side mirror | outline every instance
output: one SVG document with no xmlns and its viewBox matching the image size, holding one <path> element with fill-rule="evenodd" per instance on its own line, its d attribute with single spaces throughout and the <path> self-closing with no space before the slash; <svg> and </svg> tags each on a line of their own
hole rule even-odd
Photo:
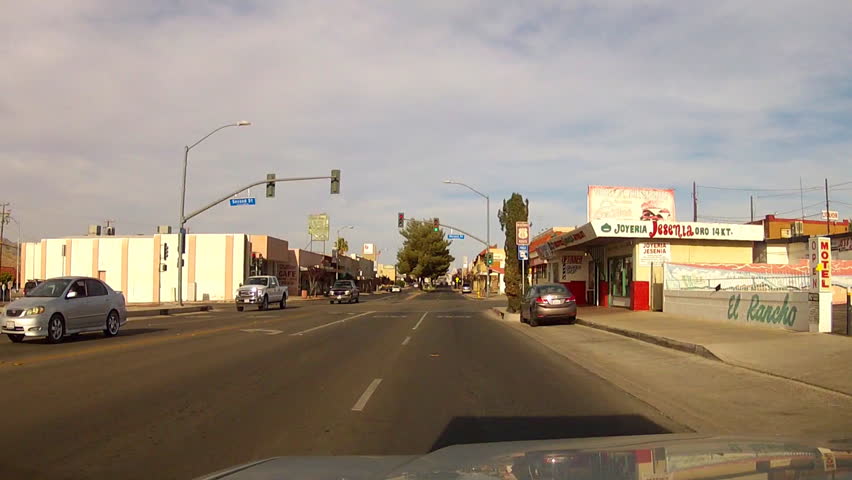
<svg viewBox="0 0 852 480">
<path fill-rule="evenodd" d="M 73 291 L 73 290 L 67 293 L 66 297 L 68 299 L 76 298 L 78 295 L 77 291 Z"/>
<path fill-rule="evenodd" d="M 242 281 L 240 284 L 239 282 L 239 287 L 242 287 L 243 285 Z"/>
</svg>

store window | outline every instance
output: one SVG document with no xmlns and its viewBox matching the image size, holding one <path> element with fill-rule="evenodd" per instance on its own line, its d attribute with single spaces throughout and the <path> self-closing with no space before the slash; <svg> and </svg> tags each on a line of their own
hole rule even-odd
<svg viewBox="0 0 852 480">
<path fill-rule="evenodd" d="M 609 270 L 610 277 L 609 281 L 611 294 L 615 297 L 630 297 L 630 284 L 632 280 L 633 266 L 632 264 L 633 260 L 631 255 L 626 257 L 618 257 L 609 259 Z"/>
</svg>

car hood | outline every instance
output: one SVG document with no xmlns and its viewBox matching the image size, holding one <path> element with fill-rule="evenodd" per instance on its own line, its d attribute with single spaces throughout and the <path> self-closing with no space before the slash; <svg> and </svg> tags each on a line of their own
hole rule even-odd
<svg viewBox="0 0 852 480">
<path fill-rule="evenodd" d="M 809 441 L 754 437 L 724 437 L 693 434 L 662 435 L 472 444 L 447 447 L 422 456 L 330 457 L 276 457 L 224 470 L 202 478 L 235 480 L 260 479 L 361 480 L 376 479 L 399 480 L 440 480 L 459 479 L 482 480 L 569 480 L 575 478 L 587 480 L 654 480 L 701 479 L 832 478 L 835 472 L 852 472 L 852 439 L 821 441 Z"/>
<path fill-rule="evenodd" d="M 43 306 L 47 307 L 63 300 L 61 297 L 22 297 L 6 305 L 4 310 L 24 310 L 31 307 L 39 306 Z"/>
</svg>

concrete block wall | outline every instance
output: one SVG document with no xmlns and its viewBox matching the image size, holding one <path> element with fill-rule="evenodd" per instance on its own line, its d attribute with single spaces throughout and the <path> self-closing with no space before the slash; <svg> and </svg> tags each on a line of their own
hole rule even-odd
<svg viewBox="0 0 852 480">
<path fill-rule="evenodd" d="M 809 331 L 808 321 L 809 309 L 807 292 L 782 292 L 706 291 L 665 290 L 663 298 L 663 312 L 707 320 L 725 322 L 734 322 L 747 325 L 783 328 L 798 331 Z"/>
</svg>

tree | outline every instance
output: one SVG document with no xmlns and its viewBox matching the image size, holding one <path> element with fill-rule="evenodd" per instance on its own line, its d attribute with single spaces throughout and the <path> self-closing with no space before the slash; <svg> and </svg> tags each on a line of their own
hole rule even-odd
<svg viewBox="0 0 852 480">
<path fill-rule="evenodd" d="M 338 251 L 340 255 L 345 255 L 348 251 L 349 248 L 348 243 L 346 239 L 342 237 L 341 237 L 336 240 L 336 242 L 335 247 Z"/>
<path fill-rule="evenodd" d="M 504 200 L 502 209 L 497 213 L 502 229 L 505 233 L 505 252 L 506 256 L 505 271 L 505 291 L 508 302 L 507 309 L 510 313 L 519 311 L 522 293 L 520 282 L 522 274 L 517 254 L 515 224 L 519 221 L 528 221 L 529 209 L 529 202 L 516 192 L 508 200 Z"/>
<path fill-rule="evenodd" d="M 398 269 L 399 273 L 417 278 L 420 283 L 426 278 L 433 279 L 445 274 L 455 259 L 449 252 L 450 241 L 445 240 L 443 229 L 434 232 L 431 221 L 412 221 L 407 223 L 406 227 L 400 232 L 405 239 L 402 248 L 397 252 Z"/>
</svg>

